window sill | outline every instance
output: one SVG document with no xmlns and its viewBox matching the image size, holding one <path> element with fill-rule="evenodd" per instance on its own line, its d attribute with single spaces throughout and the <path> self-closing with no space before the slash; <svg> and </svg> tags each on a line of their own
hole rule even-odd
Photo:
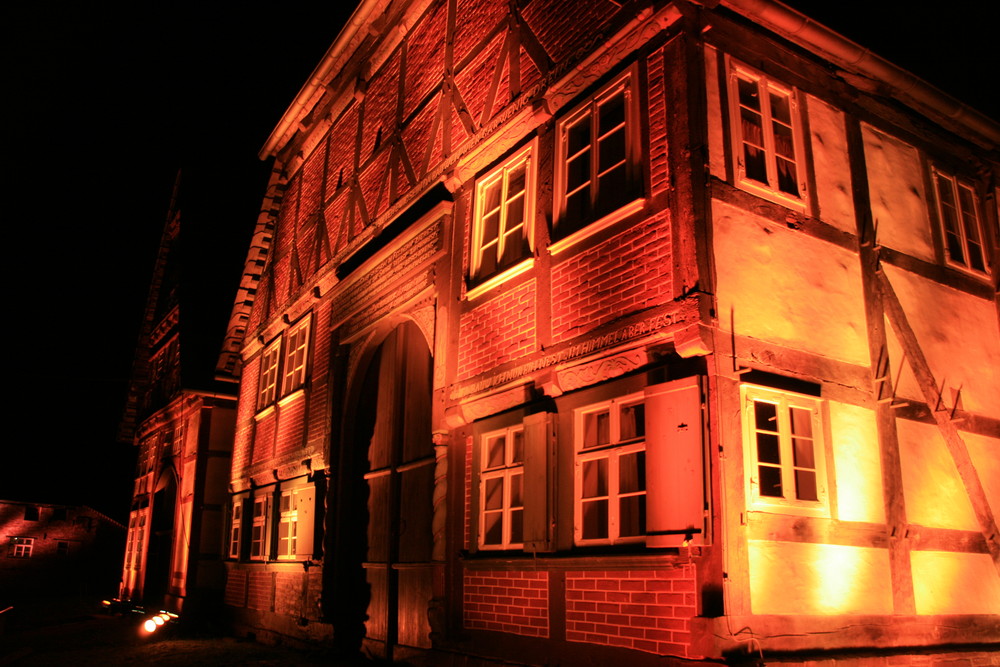
<svg viewBox="0 0 1000 667">
<path fill-rule="evenodd" d="M 260 421 L 269 416 L 276 411 L 276 403 L 272 403 L 267 406 L 261 409 L 256 413 L 254 417 L 256 421 Z"/>
<path fill-rule="evenodd" d="M 774 190 L 767 186 L 756 181 L 745 179 L 737 180 L 736 187 L 748 193 L 796 211 L 807 214 L 807 200 L 805 197 L 799 198 L 783 192 Z"/>
<path fill-rule="evenodd" d="M 806 504 L 795 504 L 787 502 L 756 499 L 752 501 L 747 509 L 748 515 L 756 512 L 779 515 L 789 515 L 822 518 L 831 518 L 830 507 L 820 503 Z"/>
<path fill-rule="evenodd" d="M 467 290 L 465 296 L 466 300 L 472 300 L 502 284 L 530 270 L 534 265 L 534 257 L 529 257 L 519 263 L 488 279 Z"/>
<path fill-rule="evenodd" d="M 574 232 L 562 239 L 551 244 L 548 249 L 550 254 L 555 255 L 608 228 L 626 218 L 640 211 L 645 207 L 646 201 L 645 197 L 640 197 L 601 218 Z"/>
</svg>

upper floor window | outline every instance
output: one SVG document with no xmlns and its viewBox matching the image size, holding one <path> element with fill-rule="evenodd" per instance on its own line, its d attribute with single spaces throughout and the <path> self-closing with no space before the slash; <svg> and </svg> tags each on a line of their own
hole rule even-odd
<svg viewBox="0 0 1000 667">
<path fill-rule="evenodd" d="M 233 502 L 230 520 L 229 540 L 228 553 L 229 557 L 235 559 L 240 557 L 240 553 L 243 500 L 234 500 Z"/>
<path fill-rule="evenodd" d="M 800 114 L 795 90 L 731 60 L 728 80 L 729 86 L 731 128 L 737 185 L 749 191 L 797 208 L 804 208 L 806 196 L 803 144 Z"/>
<path fill-rule="evenodd" d="M 642 393 L 579 408 L 575 414 L 575 540 L 577 544 L 611 544 L 620 542 L 641 541 L 646 533 L 646 484 L 645 409 Z"/>
<path fill-rule="evenodd" d="M 24 507 L 24 521 L 39 521 L 39 508 L 35 506 L 28 505 Z"/>
<path fill-rule="evenodd" d="M 557 134 L 558 145 L 557 162 L 556 212 L 558 235 L 564 236 L 621 208 L 637 197 L 641 189 L 639 162 L 639 139 L 634 69 L 630 69 L 615 79 L 593 98 L 577 108 L 559 123 Z"/>
<path fill-rule="evenodd" d="M 258 390 L 258 409 L 262 409 L 275 401 L 277 390 L 277 381 L 281 343 L 280 337 L 266 348 L 261 357 Z"/>
<path fill-rule="evenodd" d="M 309 319 L 305 318 L 288 331 L 285 337 L 285 352 L 283 363 L 282 395 L 286 395 L 302 386 L 305 381 L 305 377 L 309 331 Z"/>
<path fill-rule="evenodd" d="M 533 156 L 535 149 L 533 143 L 514 155 L 477 182 L 475 193 L 476 200 L 470 273 L 473 279 L 485 278 L 507 269 L 518 263 L 530 253 L 534 204 L 535 172 Z"/>
<path fill-rule="evenodd" d="M 261 355 L 257 397 L 257 409 L 262 410 L 280 398 L 294 392 L 305 384 L 309 341 L 310 320 L 307 316 L 266 347 Z"/>
<path fill-rule="evenodd" d="M 34 543 L 34 538 L 26 537 L 10 537 L 8 545 L 8 557 L 13 558 L 27 558 L 31 557 Z"/>
<path fill-rule="evenodd" d="M 266 496 L 258 496 L 253 499 L 251 527 L 250 552 L 250 558 L 254 560 L 263 560 L 267 558 L 268 554 L 267 543 L 268 533 L 267 529 L 268 517 L 268 505 Z"/>
<path fill-rule="evenodd" d="M 283 491 L 280 497 L 278 531 L 278 547 L 277 554 L 278 558 L 291 559 L 296 557 L 298 514 L 294 491 Z"/>
<path fill-rule="evenodd" d="M 523 544 L 524 488 L 524 430 L 520 425 L 485 434 L 481 437 L 480 508 L 481 521 L 479 535 L 480 547 L 484 549 L 502 549 L 519 547 Z"/>
<path fill-rule="evenodd" d="M 749 504 L 751 508 L 776 510 L 781 512 L 819 516 L 829 516 L 829 510 L 824 450 L 822 446 L 823 429 L 819 398 L 744 384 L 742 388 L 745 449 L 749 480 Z"/>
<path fill-rule="evenodd" d="M 975 189 L 970 185 L 934 169 L 934 178 L 938 202 L 938 210 L 942 228 L 946 259 L 950 264 L 982 273 L 987 273 L 987 263 L 985 250 L 983 218 Z"/>
</svg>

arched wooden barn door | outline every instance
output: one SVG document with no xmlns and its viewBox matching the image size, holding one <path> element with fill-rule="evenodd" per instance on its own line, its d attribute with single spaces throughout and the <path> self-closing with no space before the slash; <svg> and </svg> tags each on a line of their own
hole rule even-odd
<svg viewBox="0 0 1000 667">
<path fill-rule="evenodd" d="M 427 609 L 432 593 L 431 555 L 432 551 L 432 505 L 434 454 L 431 433 L 431 358 L 423 335 L 413 323 L 405 323 L 387 335 L 371 363 L 360 401 L 369 403 L 360 410 L 367 413 L 374 406 L 374 422 L 371 429 L 362 429 L 359 440 L 370 432 L 367 461 L 363 475 L 368 497 L 367 549 L 363 565 L 370 595 L 365 626 L 369 648 L 391 659 L 394 645 L 430 647 Z"/>
</svg>

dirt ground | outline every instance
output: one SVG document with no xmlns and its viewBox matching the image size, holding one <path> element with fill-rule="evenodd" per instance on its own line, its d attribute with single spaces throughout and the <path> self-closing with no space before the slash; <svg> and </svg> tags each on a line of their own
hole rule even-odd
<svg viewBox="0 0 1000 667">
<path fill-rule="evenodd" d="M 283 647 L 274 647 L 228 637 L 190 635 L 180 626 L 167 627 L 149 635 L 141 627 L 142 616 L 113 616 L 101 613 L 96 609 L 81 608 L 62 608 L 58 614 L 23 613 L 16 620 L 13 613 L 5 614 L 0 632 L 0 667 L 82 666 L 97 665 L 110 666 L 135 664 L 165 666 L 278 666 L 372 667 L 373 663 L 360 660 L 345 660 L 323 650 L 304 651 Z"/>
</svg>

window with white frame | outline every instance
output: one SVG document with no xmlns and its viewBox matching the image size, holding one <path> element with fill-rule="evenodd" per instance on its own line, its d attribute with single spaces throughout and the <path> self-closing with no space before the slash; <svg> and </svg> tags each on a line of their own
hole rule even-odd
<svg viewBox="0 0 1000 667">
<path fill-rule="evenodd" d="M 243 501 L 241 500 L 233 500 L 230 522 L 229 541 L 228 554 L 230 558 L 238 559 L 240 556 L 240 547 Z"/>
<path fill-rule="evenodd" d="M 281 347 L 281 341 L 280 336 L 266 348 L 261 356 L 258 389 L 258 409 L 262 409 L 274 402 L 276 398 L 278 373 Z"/>
<path fill-rule="evenodd" d="M 267 541 L 268 535 L 267 527 L 268 511 L 267 496 L 258 496 L 253 499 L 253 507 L 251 524 L 250 557 L 253 560 L 265 560 L 268 555 Z"/>
<path fill-rule="evenodd" d="M 821 406 L 820 398 L 751 385 L 742 386 L 745 457 L 749 478 L 748 503 L 751 508 L 817 516 L 829 516 L 829 510 Z"/>
<path fill-rule="evenodd" d="M 935 169 L 934 175 L 938 204 L 938 211 L 942 228 L 945 256 L 950 264 L 981 273 L 988 273 L 985 246 L 983 219 L 977 194 L 971 185 Z"/>
<path fill-rule="evenodd" d="M 470 275 L 474 279 L 485 278 L 508 269 L 517 264 L 530 253 L 534 204 L 535 178 L 534 158 L 535 144 L 533 143 L 516 153 L 476 183 L 475 198 L 475 211 Z"/>
<path fill-rule="evenodd" d="M 9 538 L 8 549 L 8 557 L 13 558 L 31 558 L 34 542 L 34 538 L 28 537 L 15 537 L 13 536 Z"/>
<path fill-rule="evenodd" d="M 301 387 L 305 382 L 309 329 L 309 319 L 305 318 L 289 330 L 285 335 L 285 352 L 283 360 L 282 385 L 282 395 L 286 395 Z"/>
<path fill-rule="evenodd" d="M 737 183 L 743 189 L 793 207 L 804 209 L 806 197 L 806 186 L 800 111 L 795 90 L 741 64 L 729 61 L 729 88 L 731 127 Z"/>
<path fill-rule="evenodd" d="M 646 533 L 646 481 L 645 410 L 642 392 L 577 409 L 574 416 L 575 446 L 575 542 L 580 545 L 642 542 Z"/>
<path fill-rule="evenodd" d="M 558 124 L 557 189 L 557 228 L 561 236 L 577 230 L 619 209 L 637 197 L 641 190 L 639 162 L 636 82 L 637 77 L 633 67 L 617 77 L 593 98 L 578 107 Z"/>
<path fill-rule="evenodd" d="M 481 451 L 480 466 L 480 517 L 479 546 L 484 549 L 505 549 L 521 547 L 523 542 L 524 495 L 524 429 L 520 425 L 484 434 L 480 440 Z"/>
<path fill-rule="evenodd" d="M 283 491 L 280 497 L 279 505 L 278 540 L 277 558 L 282 559 L 295 559 L 297 552 L 296 548 L 297 536 L 298 514 L 294 491 Z"/>
</svg>

